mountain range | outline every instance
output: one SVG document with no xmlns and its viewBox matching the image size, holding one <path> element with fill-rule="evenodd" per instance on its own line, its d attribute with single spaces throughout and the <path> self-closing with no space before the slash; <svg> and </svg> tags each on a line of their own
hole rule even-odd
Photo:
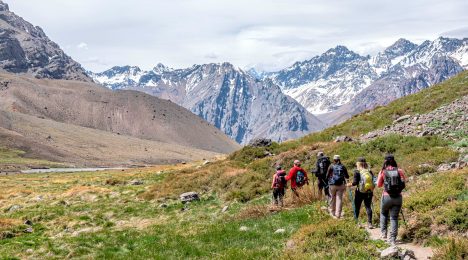
<svg viewBox="0 0 468 260">
<path fill-rule="evenodd" d="M 172 69 L 160 64 L 148 72 L 134 66 L 114 67 L 102 73 L 88 73 L 99 83 L 112 89 L 130 89 L 137 90 L 166 99 L 170 100 L 190 110 L 197 115 L 214 125 L 239 143 L 247 143 L 256 137 L 270 138 L 276 141 L 283 141 L 302 136 L 308 133 L 322 129 L 325 125 L 305 109 L 296 101 L 283 93 L 280 88 L 269 79 L 261 80 L 238 68 L 229 63 L 211 64 L 197 65 L 184 69 Z"/>
<path fill-rule="evenodd" d="M 344 46 L 338 46 L 308 60 L 296 63 L 289 67 L 277 72 L 264 72 L 251 69 L 244 71 L 228 63 L 197 65 L 184 69 L 171 69 L 160 63 L 150 71 L 145 71 L 135 66 L 114 67 L 101 73 L 88 72 L 96 82 L 112 89 L 130 89 L 142 91 L 162 98 L 169 99 L 185 107 L 217 127 L 240 143 L 246 143 L 256 137 L 267 137 L 280 141 L 298 137 L 310 132 L 322 129 L 328 125 L 336 124 L 353 115 L 380 105 L 384 105 L 397 98 L 411 94 L 447 79 L 468 68 L 468 39 L 453 39 L 441 37 L 433 41 L 426 41 L 418 45 L 405 39 L 400 39 L 386 49 L 374 56 L 362 56 Z"/>
<path fill-rule="evenodd" d="M 440 37 L 433 41 L 425 41 L 418 45 L 404 39 L 400 39 L 383 51 L 372 57 L 360 55 L 343 46 L 337 46 L 312 59 L 296 63 L 292 66 L 278 72 L 263 74 L 263 78 L 268 78 L 281 87 L 284 92 L 295 99 L 310 112 L 329 124 L 335 124 L 342 121 L 350 116 L 379 105 L 384 105 L 395 99 L 417 92 L 427 87 L 445 80 L 468 68 L 468 38 L 462 39 L 453 39 Z"/>
<path fill-rule="evenodd" d="M 25 156 L 60 162 L 70 165 L 96 166 L 158 164 L 164 164 L 205 159 L 232 152 L 240 148 L 238 144 L 212 125 L 175 103 L 136 91 L 126 90 L 113 91 L 93 82 L 81 65 L 65 54 L 58 45 L 49 39 L 39 27 L 34 26 L 9 10 L 8 5 L 0 0 L 0 148 L 4 147 L 18 149 L 25 152 Z"/>
</svg>

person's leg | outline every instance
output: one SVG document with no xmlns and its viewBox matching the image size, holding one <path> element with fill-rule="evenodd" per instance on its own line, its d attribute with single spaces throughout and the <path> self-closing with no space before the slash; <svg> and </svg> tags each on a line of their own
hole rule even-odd
<svg viewBox="0 0 468 260">
<path fill-rule="evenodd" d="M 367 223 L 371 225 L 372 225 L 372 204 L 373 194 L 371 193 L 368 194 L 367 193 L 364 199 L 364 204 L 366 209 L 367 217 Z"/>
<path fill-rule="evenodd" d="M 337 190 L 335 185 L 331 185 L 330 188 L 331 195 L 330 204 L 329 210 L 332 215 L 335 216 L 336 204 L 336 198 Z"/>
<path fill-rule="evenodd" d="M 344 192 L 346 189 L 346 188 L 345 184 L 344 184 L 337 187 L 336 198 L 336 215 L 339 219 L 341 217 L 342 211 L 342 201 L 344 193 Z"/>
<path fill-rule="evenodd" d="M 387 195 L 383 196 L 382 195 L 381 203 L 380 222 L 382 238 L 386 239 L 387 237 L 387 228 L 389 217 L 389 203 L 390 197 Z"/>
<path fill-rule="evenodd" d="M 400 197 L 391 198 L 392 202 L 392 205 L 390 209 L 390 220 L 391 224 L 390 233 L 390 243 L 393 244 L 395 243 L 398 233 L 398 223 L 399 215 L 402 205 L 402 196 L 398 196 Z"/>
<path fill-rule="evenodd" d="M 278 205 L 278 198 L 279 200 L 278 196 L 279 196 L 278 190 L 279 189 L 275 188 L 273 190 L 273 203 L 274 205 Z"/>
<path fill-rule="evenodd" d="M 281 190 L 280 188 L 279 198 L 279 202 L 281 207 L 285 206 L 284 205 L 284 201 L 283 201 L 285 193 L 285 189 L 283 187 Z"/>
<path fill-rule="evenodd" d="M 317 180 L 317 184 L 319 192 L 318 194 L 319 198 L 320 201 L 322 198 L 322 192 L 324 185 L 323 187 L 323 183 L 321 179 L 319 177 Z"/>
<path fill-rule="evenodd" d="M 354 201 L 355 207 L 354 211 L 354 215 L 355 219 L 357 219 L 359 218 L 360 210 L 362 204 L 363 198 L 363 194 L 357 191 L 355 192 Z"/>
</svg>

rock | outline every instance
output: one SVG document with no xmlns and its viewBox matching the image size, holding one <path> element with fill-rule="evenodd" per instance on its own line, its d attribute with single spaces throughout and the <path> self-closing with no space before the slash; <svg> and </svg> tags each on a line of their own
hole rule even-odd
<svg viewBox="0 0 468 260">
<path fill-rule="evenodd" d="M 24 232 L 25 233 L 33 233 L 33 231 L 34 231 L 32 227 L 29 227 L 25 229 Z"/>
<path fill-rule="evenodd" d="M 221 212 L 223 213 L 226 212 L 229 208 L 229 206 L 225 206 L 225 208 L 224 206 Z"/>
<path fill-rule="evenodd" d="M 27 249 L 25 252 L 28 254 L 31 254 L 35 251 L 32 249 Z"/>
<path fill-rule="evenodd" d="M 31 220 L 26 220 L 24 223 L 24 225 L 32 226 L 33 224 Z"/>
<path fill-rule="evenodd" d="M 284 229 L 278 229 L 273 233 L 277 234 L 281 234 L 286 232 L 286 230 Z"/>
<path fill-rule="evenodd" d="M 132 185 L 142 185 L 145 183 L 141 180 L 138 180 L 137 179 L 130 181 L 129 184 Z"/>
<path fill-rule="evenodd" d="M 268 151 L 265 151 L 264 154 L 265 157 L 269 157 L 274 155 Z"/>
<path fill-rule="evenodd" d="M 9 231 L 3 231 L 5 232 L 0 232 L 0 240 L 5 239 L 7 239 L 15 237 L 15 234 Z"/>
<path fill-rule="evenodd" d="M 402 116 L 396 119 L 393 123 L 394 124 L 407 120 L 407 119 L 411 118 L 411 115 L 405 115 L 403 116 Z"/>
<path fill-rule="evenodd" d="M 163 203 L 158 206 L 161 208 L 166 208 L 169 206 L 167 204 Z"/>
<path fill-rule="evenodd" d="M 180 199 L 182 203 L 186 203 L 188 202 L 200 200 L 199 195 L 198 193 L 194 192 L 188 192 L 180 195 Z"/>
<path fill-rule="evenodd" d="M 270 139 L 262 138 L 258 138 L 253 140 L 249 143 L 249 146 L 256 147 L 268 147 L 272 145 L 272 140 Z"/>
<path fill-rule="evenodd" d="M 13 212 L 18 210 L 24 207 L 21 206 L 19 205 L 14 205 L 10 206 L 7 210 L 9 212 Z"/>
<path fill-rule="evenodd" d="M 211 162 L 207 160 L 205 161 L 204 161 L 203 165 L 207 165 L 211 163 Z"/>
<path fill-rule="evenodd" d="M 287 240 L 286 247 L 289 249 L 293 249 L 295 247 L 295 243 L 294 240 L 289 240 L 288 242 Z"/>
<path fill-rule="evenodd" d="M 415 255 L 414 251 L 407 249 L 403 250 L 400 254 L 400 259 L 407 260 L 412 260 L 417 259 Z"/>
<path fill-rule="evenodd" d="M 397 247 L 395 246 L 394 246 L 386 249 L 381 252 L 381 259 L 390 259 L 399 257 L 399 251 Z"/>
<path fill-rule="evenodd" d="M 240 231 L 245 232 L 249 230 L 249 228 L 245 226 L 241 226 L 239 229 Z"/>
<path fill-rule="evenodd" d="M 337 136 L 334 141 L 335 142 L 351 142 L 354 140 L 350 137 L 346 136 Z"/>
</svg>

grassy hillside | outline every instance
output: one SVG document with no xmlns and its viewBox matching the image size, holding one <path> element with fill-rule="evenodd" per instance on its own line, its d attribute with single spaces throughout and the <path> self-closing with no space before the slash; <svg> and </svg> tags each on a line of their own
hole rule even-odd
<svg viewBox="0 0 468 260">
<path fill-rule="evenodd" d="M 293 203 L 290 192 L 286 195 L 286 209 L 269 209 L 271 178 L 274 164 L 280 163 L 287 169 L 295 158 L 304 160 L 304 165 L 308 170 L 314 165 L 316 152 L 322 150 L 330 155 L 338 153 L 350 169 L 358 156 L 366 156 L 376 172 L 379 168 L 384 154 L 391 151 L 410 177 L 404 197 L 404 211 L 407 222 L 402 223 L 400 233 L 404 239 L 417 241 L 437 248 L 435 259 L 463 259 L 467 254 L 467 211 L 468 169 L 434 173 L 437 164 L 458 160 L 460 150 L 454 151 L 452 142 L 438 137 L 406 137 L 391 135 L 365 142 L 337 143 L 331 142 L 335 136 L 345 134 L 355 137 L 391 123 L 395 117 L 406 114 L 425 113 L 468 93 L 468 74 L 465 72 L 447 82 L 394 102 L 386 108 L 382 107 L 355 117 L 339 126 L 293 141 L 264 148 L 245 147 L 225 160 L 203 165 L 198 164 L 95 173 L 22 175 L 2 177 L 0 201 L 0 258 L 111 258 L 176 259 L 187 258 L 210 259 L 248 259 L 271 258 L 313 259 L 377 259 L 379 250 L 387 247 L 383 241 L 372 241 L 366 232 L 353 222 L 348 196 L 345 196 L 345 219 L 341 221 L 332 220 L 322 208 L 325 204 L 318 200 L 315 188 L 309 188 L 304 191 L 303 200 Z M 201 201 L 184 206 L 177 200 L 180 193 L 194 191 L 201 193 Z M 374 196 L 374 223 L 378 222 L 380 188 Z M 25 232 L 24 220 L 32 220 L 33 233 Z M 130 185 L 130 181 L 136 179 L 143 180 L 143 185 Z M 226 205 L 230 206 L 226 212 L 220 211 Z"/>
</svg>

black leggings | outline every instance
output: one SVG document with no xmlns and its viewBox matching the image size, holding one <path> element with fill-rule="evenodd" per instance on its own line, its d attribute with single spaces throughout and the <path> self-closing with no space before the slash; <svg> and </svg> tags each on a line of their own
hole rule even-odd
<svg viewBox="0 0 468 260">
<path fill-rule="evenodd" d="M 355 218 L 358 219 L 359 217 L 360 210 L 363 200 L 366 209 L 367 215 L 368 223 L 372 223 L 372 203 L 373 193 L 362 193 L 356 190 L 354 200 L 356 209 L 355 210 L 354 215 L 355 213 Z"/>
</svg>

